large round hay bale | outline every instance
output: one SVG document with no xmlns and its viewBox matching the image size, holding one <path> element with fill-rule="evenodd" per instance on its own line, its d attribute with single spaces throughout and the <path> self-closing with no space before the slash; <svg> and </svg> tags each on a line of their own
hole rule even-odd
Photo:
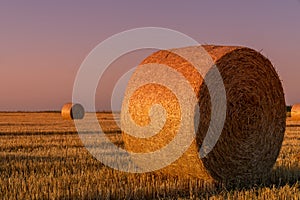
<svg viewBox="0 0 300 200">
<path fill-rule="evenodd" d="M 85 111 L 82 105 L 78 104 L 68 103 L 64 105 L 61 110 L 61 114 L 64 119 L 83 119 L 84 115 L 85 115 Z"/>
<path fill-rule="evenodd" d="M 186 78 L 191 85 L 198 99 L 200 116 L 199 127 L 196 132 L 196 136 L 192 143 L 179 159 L 157 172 L 178 176 L 196 177 L 205 180 L 229 181 L 256 182 L 269 175 L 279 153 L 282 144 L 285 128 L 285 100 L 281 82 L 271 62 L 257 51 L 243 47 L 215 46 L 206 45 L 201 47 L 190 47 L 167 51 L 163 50 L 154 53 L 148 57 L 138 66 L 134 75 L 140 80 L 149 78 L 147 73 L 140 73 L 141 68 L 150 63 L 163 64 L 175 70 Z M 131 124 L 125 119 L 124 102 L 122 107 L 121 118 L 122 129 L 127 131 L 122 133 L 126 150 L 136 153 L 146 153 L 158 151 L 168 145 L 176 135 L 181 118 L 180 106 L 176 97 L 168 87 L 153 83 L 149 83 L 139 87 L 131 96 L 128 105 L 128 115 L 139 127 L 148 126 L 151 122 L 149 115 L 155 115 L 155 110 L 151 107 L 157 103 L 164 107 L 167 119 L 163 123 L 162 128 L 157 134 L 150 137 L 140 138 L 133 136 L 130 132 Z M 226 94 L 226 117 L 222 131 L 217 142 L 211 151 L 204 157 L 199 157 L 199 151 L 207 132 L 211 118 L 211 97 L 203 78 L 197 71 L 192 64 L 174 52 L 182 50 L 188 52 L 191 60 L 201 59 L 196 52 L 203 47 L 208 53 L 217 67 L 222 77 Z M 131 78 L 127 87 L 134 87 L 136 79 Z M 164 162 L 164 157 L 157 157 L 159 161 Z M 153 76 L 159 76 L 159 73 L 152 72 Z M 125 97 L 131 89 L 127 88 Z M 175 83 L 179 86 L 174 78 L 171 82 Z"/>
<path fill-rule="evenodd" d="M 300 104 L 294 104 L 291 109 L 291 118 L 294 120 L 300 120 Z"/>
</svg>

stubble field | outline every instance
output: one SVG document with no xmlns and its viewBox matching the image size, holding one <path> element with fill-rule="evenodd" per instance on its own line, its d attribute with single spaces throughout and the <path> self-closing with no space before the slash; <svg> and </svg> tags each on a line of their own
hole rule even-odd
<svg viewBox="0 0 300 200">
<path fill-rule="evenodd" d="M 241 186 L 228 187 L 218 183 L 208 184 L 198 180 L 172 177 L 155 173 L 139 174 L 133 174 L 117 171 L 105 166 L 91 155 L 85 148 L 78 135 L 73 122 L 61 119 L 60 113 L 18 113 L 0 113 L 0 199 L 7 199 L 300 199 L 300 184 L 298 180 L 300 176 L 300 122 L 293 121 L 288 117 L 285 136 L 282 148 L 269 180 L 264 181 L 260 184 L 249 187 Z M 111 113 L 97 113 L 98 119 L 107 137 L 118 146 L 122 147 L 123 143 L 119 128 L 115 123 Z"/>
</svg>

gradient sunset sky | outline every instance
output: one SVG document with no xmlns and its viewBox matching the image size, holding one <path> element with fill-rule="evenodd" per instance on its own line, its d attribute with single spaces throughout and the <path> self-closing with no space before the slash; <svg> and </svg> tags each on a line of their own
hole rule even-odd
<svg viewBox="0 0 300 200">
<path fill-rule="evenodd" d="M 135 0 L 127 1 L 29 1 L 0 1 L 0 8 L 0 110 L 9 111 L 59 110 L 64 103 L 71 101 L 73 84 L 77 71 L 87 54 L 99 43 L 112 35 L 129 29 L 148 26 L 170 28 L 186 34 L 202 44 L 237 45 L 250 47 L 259 51 L 271 60 L 278 72 L 285 90 L 286 104 L 300 103 L 300 0 L 265 0 L 243 1 L 238 0 L 216 1 L 181 1 L 177 0 L 163 1 L 139 1 Z M 137 65 L 150 51 L 142 51 L 120 58 L 107 76 L 100 83 L 106 86 L 97 91 L 97 110 L 109 110 L 111 84 L 114 77 L 118 77 L 122 73 L 121 64 L 128 65 Z"/>
</svg>

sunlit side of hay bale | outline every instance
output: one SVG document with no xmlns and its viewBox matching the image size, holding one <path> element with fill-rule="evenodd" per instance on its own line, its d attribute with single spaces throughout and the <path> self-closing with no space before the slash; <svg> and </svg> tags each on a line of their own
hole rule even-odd
<svg viewBox="0 0 300 200">
<path fill-rule="evenodd" d="M 292 120 L 295 120 L 300 121 L 300 104 L 294 104 L 292 107 L 291 112 L 291 116 Z"/>
<path fill-rule="evenodd" d="M 175 176 L 181 176 L 194 177 L 209 181 L 214 180 L 226 182 L 239 181 L 246 183 L 258 181 L 267 176 L 273 167 L 281 147 L 285 129 L 286 110 L 283 90 L 280 79 L 270 61 L 258 52 L 245 47 L 215 46 L 203 46 L 212 58 L 222 76 L 226 92 L 227 106 L 225 124 L 220 137 L 213 149 L 206 157 L 200 158 L 198 153 L 207 131 L 211 115 L 211 105 L 210 96 L 202 77 L 189 62 L 171 51 L 161 50 L 147 57 L 136 70 L 135 74 L 139 74 L 139 69 L 143 64 L 152 63 L 164 64 L 174 69 L 186 78 L 195 92 L 199 102 L 200 110 L 200 122 L 196 137 L 186 152 L 177 160 L 157 173 L 165 173 Z M 166 87 L 154 83 L 150 83 L 141 87 L 130 97 L 129 112 L 132 119 L 140 126 L 145 126 L 150 123 L 149 112 L 153 104 L 160 104 L 165 108 L 167 118 L 162 130 L 157 134 L 148 138 L 137 138 L 125 132 L 122 133 L 126 149 L 131 152 L 139 153 L 156 151 L 166 146 L 175 137 L 181 117 L 179 102 L 174 94 Z M 199 47 L 188 47 L 191 57 Z M 126 127 L 127 121 L 121 123 Z M 178 80 L 169 80 L 175 82 Z"/>
<path fill-rule="evenodd" d="M 83 119 L 85 114 L 85 111 L 82 105 L 78 104 L 68 103 L 64 105 L 61 110 L 61 114 L 64 120 L 65 119 L 69 120 L 76 119 Z"/>
</svg>

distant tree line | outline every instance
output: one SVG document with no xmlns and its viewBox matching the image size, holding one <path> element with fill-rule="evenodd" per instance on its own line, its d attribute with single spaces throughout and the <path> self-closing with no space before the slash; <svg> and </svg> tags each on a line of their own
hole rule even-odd
<svg viewBox="0 0 300 200">
<path fill-rule="evenodd" d="M 286 108 L 286 112 L 291 112 L 291 111 L 292 106 L 291 105 L 287 105 Z"/>
</svg>

